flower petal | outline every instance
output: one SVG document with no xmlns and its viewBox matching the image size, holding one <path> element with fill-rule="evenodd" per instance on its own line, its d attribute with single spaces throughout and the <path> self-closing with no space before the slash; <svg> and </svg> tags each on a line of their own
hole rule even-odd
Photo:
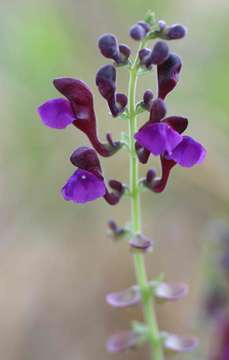
<svg viewBox="0 0 229 360">
<path fill-rule="evenodd" d="M 135 134 L 135 139 L 143 146 L 156 156 L 161 154 L 165 152 L 171 153 L 174 148 L 182 141 L 182 136 L 177 132 L 171 128 L 168 124 L 164 123 L 149 123 L 139 130 L 137 134 Z"/>
<path fill-rule="evenodd" d="M 186 336 L 180 336 L 173 334 L 168 334 L 167 332 L 166 337 L 164 343 L 164 345 L 165 349 L 175 353 L 186 352 L 190 352 L 194 350 L 198 345 L 198 340 L 196 337 Z"/>
<path fill-rule="evenodd" d="M 74 173 L 68 180 L 67 182 L 61 190 L 61 192 L 65 200 L 70 201 L 81 204 L 89 202 L 101 197 L 104 195 L 106 190 L 104 182 L 101 178 L 96 176 L 90 172 L 85 170 L 77 169 Z"/>
<path fill-rule="evenodd" d="M 144 235 L 142 234 L 137 234 L 129 241 L 129 245 L 130 245 L 132 249 L 140 250 L 145 251 L 151 251 L 153 248 L 154 242 L 150 239 Z"/>
<path fill-rule="evenodd" d="M 75 120 L 75 116 L 74 116 L 70 102 L 65 99 L 59 98 L 57 99 L 53 99 L 49 100 L 38 107 L 38 112 L 43 123 L 47 126 L 51 128 L 59 129 L 63 129 L 65 128 Z"/>
<path fill-rule="evenodd" d="M 180 165 L 184 167 L 188 167 L 188 168 L 198 164 L 201 164 L 204 160 L 206 156 L 206 150 L 201 144 L 190 137 L 188 136 L 184 136 L 182 142 L 181 142 L 175 147 L 170 155 L 170 158 L 177 162 Z"/>
<path fill-rule="evenodd" d="M 155 296 L 161 301 L 175 301 L 183 298 L 187 295 L 188 291 L 188 287 L 186 284 L 182 283 L 177 283 L 173 284 L 165 283 L 163 282 L 158 285 L 153 282 L 151 284 L 154 289 L 155 286 Z"/>
<path fill-rule="evenodd" d="M 115 353 L 122 352 L 129 349 L 134 347 L 137 346 L 141 338 L 141 336 L 133 331 L 120 331 L 109 338 L 107 342 L 107 350 L 110 352 Z"/>
<path fill-rule="evenodd" d="M 123 308 L 121 307 L 126 307 L 139 304 L 141 300 L 141 296 L 139 288 L 137 286 L 133 286 L 120 292 L 115 293 L 111 293 L 106 296 L 106 299 L 107 303 L 114 307 L 118 307 Z"/>
</svg>

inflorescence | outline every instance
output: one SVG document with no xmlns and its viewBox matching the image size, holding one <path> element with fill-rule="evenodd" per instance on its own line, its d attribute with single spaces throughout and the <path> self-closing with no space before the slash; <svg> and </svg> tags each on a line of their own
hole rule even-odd
<svg viewBox="0 0 229 360">
<path fill-rule="evenodd" d="M 179 56 L 171 52 L 168 45 L 165 41 L 175 40 L 184 38 L 187 32 L 185 26 L 176 24 L 169 26 L 162 20 L 156 20 L 154 13 L 148 12 L 144 20 L 130 27 L 129 36 L 140 44 L 136 58 L 132 57 L 130 48 L 124 44 L 119 44 L 117 37 L 108 33 L 101 36 L 98 40 L 98 47 L 102 55 L 113 62 L 100 67 L 96 75 L 96 83 L 99 92 L 107 103 L 109 111 L 113 118 L 118 118 L 128 122 L 130 131 L 119 139 L 114 141 L 110 133 L 106 135 L 106 142 L 101 142 L 97 133 L 96 117 L 94 107 L 93 95 L 89 87 L 81 80 L 67 77 L 55 79 L 53 83 L 55 87 L 64 97 L 48 100 L 37 109 L 43 124 L 53 129 L 63 129 L 70 125 L 82 131 L 90 141 L 91 147 L 83 146 L 75 150 L 69 159 L 76 169 L 60 191 L 64 199 L 79 204 L 83 204 L 103 197 L 105 201 L 111 205 L 117 205 L 124 195 L 130 196 L 135 214 L 139 211 L 139 195 L 142 189 L 147 189 L 155 193 L 160 193 L 165 190 L 172 170 L 176 165 L 189 168 L 202 163 L 206 155 L 206 150 L 200 143 L 188 135 L 182 135 L 188 126 L 188 118 L 181 116 L 173 115 L 167 116 L 166 98 L 177 85 L 182 66 L 182 62 Z M 147 282 L 143 271 L 141 275 L 141 259 L 143 253 L 153 248 L 153 241 L 143 235 L 136 223 L 141 221 L 132 215 L 132 226 L 119 227 L 113 220 L 109 222 L 109 227 L 114 239 L 127 238 L 132 251 L 137 253 L 135 260 L 138 284 L 118 293 L 107 294 L 107 302 L 114 307 L 125 307 L 142 303 L 145 308 L 145 324 L 134 323 L 132 330 L 119 332 L 109 339 L 107 345 L 108 350 L 112 352 L 119 352 L 146 342 L 151 342 L 155 360 L 163 359 L 162 348 L 175 352 L 190 351 L 196 346 L 197 342 L 196 338 L 179 336 L 165 332 L 159 332 L 156 327 L 151 329 L 152 322 L 147 318 L 147 308 L 149 301 L 162 303 L 166 301 L 173 301 L 184 297 L 187 293 L 187 287 L 184 283 L 172 284 L 167 284 L 161 278 Z M 112 179 L 106 182 L 98 155 L 109 158 L 122 149 L 128 149 L 130 156 L 132 173 L 129 187 L 117 180 Z M 143 74 L 152 75 L 155 70 L 157 75 L 157 95 L 155 96 L 151 89 L 145 91 L 140 102 L 135 103 L 135 89 L 138 77 Z M 148 169 L 143 179 L 138 179 L 137 170 L 137 161 L 146 165 L 151 155 L 160 158 L 161 172 L 159 177 L 155 169 Z M 129 91 L 128 96 L 117 91 L 117 83 L 116 74 L 120 67 L 125 67 L 130 73 Z M 141 127 L 136 127 L 136 119 L 139 114 L 144 114 L 146 121 Z M 157 40 L 152 48 L 147 46 L 151 40 Z"/>
</svg>

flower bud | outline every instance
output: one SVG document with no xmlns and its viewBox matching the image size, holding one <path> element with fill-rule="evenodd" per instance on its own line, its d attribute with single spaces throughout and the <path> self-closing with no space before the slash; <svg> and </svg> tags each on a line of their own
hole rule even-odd
<svg viewBox="0 0 229 360">
<path fill-rule="evenodd" d="M 153 247 L 153 241 L 145 236 L 146 235 L 140 234 L 136 234 L 129 242 L 130 247 L 136 250 L 140 250 L 145 252 L 147 251 L 151 251 Z"/>
<path fill-rule="evenodd" d="M 144 105 L 147 110 L 150 110 L 152 105 L 152 101 L 154 96 L 153 92 L 150 90 L 146 90 L 143 96 L 143 103 Z"/>
<path fill-rule="evenodd" d="M 150 31 L 151 27 L 150 24 L 144 21 L 138 21 L 138 23 L 137 24 L 141 26 L 144 30 L 146 34 Z"/>
<path fill-rule="evenodd" d="M 128 60 L 130 56 L 131 52 L 130 48 L 126 45 L 125 44 L 121 44 L 119 45 L 120 57 L 120 61 L 123 65 L 124 64 L 128 63 Z"/>
<path fill-rule="evenodd" d="M 146 149 L 140 144 L 139 144 L 137 140 L 135 144 L 135 148 L 138 158 L 138 159 L 142 164 L 146 164 L 148 161 L 150 155 L 150 151 Z"/>
<path fill-rule="evenodd" d="M 118 112 L 121 113 L 124 109 L 126 106 L 128 102 L 128 99 L 126 95 L 121 93 L 117 93 L 116 96 L 116 105 L 118 108 Z"/>
<path fill-rule="evenodd" d="M 166 27 L 167 26 L 165 21 L 163 20 L 159 20 L 158 23 L 159 27 L 159 31 L 163 31 Z"/>
<path fill-rule="evenodd" d="M 147 33 L 145 28 L 139 24 L 136 24 L 132 26 L 129 31 L 129 34 L 132 39 L 138 41 L 142 40 L 146 35 L 146 33 Z"/>
<path fill-rule="evenodd" d="M 105 65 L 101 67 L 98 71 L 96 75 L 96 84 L 98 87 L 101 95 L 107 100 L 108 100 L 113 97 L 115 92 L 116 87 L 115 83 L 116 81 L 116 71 L 114 67 L 115 66 L 108 64 L 110 65 Z"/>
<path fill-rule="evenodd" d="M 150 114 L 150 122 L 158 122 L 164 118 L 166 114 L 166 107 L 165 103 L 162 99 L 158 98 L 159 99 L 156 99 L 152 102 Z"/>
<path fill-rule="evenodd" d="M 141 335 L 133 331 L 121 331 L 113 335 L 108 339 L 107 344 L 106 346 L 108 351 L 112 353 L 118 353 L 135 347 L 140 343 L 141 339 Z"/>
<path fill-rule="evenodd" d="M 176 24 L 169 26 L 164 32 L 166 39 L 170 40 L 174 40 L 181 39 L 185 37 L 187 33 L 187 28 L 182 25 Z"/>
<path fill-rule="evenodd" d="M 107 58 L 113 59 L 114 61 L 119 62 L 119 51 L 118 42 L 116 36 L 112 35 L 114 34 L 107 34 L 101 35 L 98 41 L 98 46 L 103 56 Z"/>
<path fill-rule="evenodd" d="M 111 220 L 108 222 L 108 226 L 111 232 L 114 239 L 119 239 L 125 236 L 127 232 L 128 231 L 124 228 L 118 226 L 115 221 Z"/>
<path fill-rule="evenodd" d="M 170 54 L 167 60 L 158 66 L 158 97 L 164 99 L 167 95 L 170 92 L 174 89 L 179 79 L 179 74 L 181 70 L 182 64 L 180 58 L 175 54 Z"/>
<path fill-rule="evenodd" d="M 163 335 L 165 336 L 164 345 L 165 349 L 170 352 L 173 353 L 191 352 L 192 351 L 198 346 L 198 340 L 196 337 L 184 336 L 179 336 L 174 334 L 166 333 Z"/>
<path fill-rule="evenodd" d="M 111 205 L 115 205 L 119 202 L 125 191 L 125 186 L 120 182 L 116 180 L 110 180 L 109 183 L 109 185 L 113 191 L 111 192 L 110 193 L 106 187 L 106 194 L 105 192 L 104 198 L 107 203 Z"/>
<path fill-rule="evenodd" d="M 131 306 L 139 304 L 141 300 L 141 294 L 138 286 L 132 286 L 132 287 L 116 293 L 111 293 L 106 295 L 106 300 L 108 304 L 114 307 L 122 308 Z"/>
<path fill-rule="evenodd" d="M 168 45 L 165 42 L 159 41 L 154 45 L 154 47 L 151 54 L 150 59 L 151 64 L 159 65 L 161 64 L 168 58 L 169 54 L 169 49 Z"/>
<path fill-rule="evenodd" d="M 95 171 L 99 173 L 101 173 L 101 167 L 98 156 L 94 149 L 87 147 L 80 147 L 73 152 L 70 158 L 71 163 L 75 166 L 81 169 L 86 170 L 91 172 Z"/>
</svg>

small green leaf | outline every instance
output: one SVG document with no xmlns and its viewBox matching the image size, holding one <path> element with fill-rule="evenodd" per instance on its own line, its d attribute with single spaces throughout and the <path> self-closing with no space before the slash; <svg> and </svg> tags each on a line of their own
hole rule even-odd
<svg viewBox="0 0 229 360">
<path fill-rule="evenodd" d="M 148 10 L 146 14 L 144 19 L 146 23 L 147 22 L 149 25 L 153 26 L 155 24 L 156 20 L 156 16 L 154 12 L 150 10 Z"/>
<path fill-rule="evenodd" d="M 140 335 L 144 335 L 147 336 L 148 334 L 148 327 L 143 323 L 135 321 L 132 322 L 132 327 L 133 331 Z"/>
<path fill-rule="evenodd" d="M 129 113 L 127 109 L 117 117 L 121 120 L 128 120 L 129 118 Z"/>
<path fill-rule="evenodd" d="M 129 142 L 129 135 L 125 132 L 121 132 L 120 140 L 123 145 L 129 150 L 130 149 Z"/>
<path fill-rule="evenodd" d="M 143 102 L 139 102 L 136 106 L 135 114 L 138 115 L 146 111 L 146 110 L 143 105 Z"/>
</svg>

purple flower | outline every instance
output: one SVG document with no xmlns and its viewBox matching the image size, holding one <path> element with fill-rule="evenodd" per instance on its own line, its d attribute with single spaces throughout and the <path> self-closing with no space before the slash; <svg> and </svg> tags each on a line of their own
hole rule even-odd
<svg viewBox="0 0 229 360">
<path fill-rule="evenodd" d="M 43 123 L 47 126 L 51 128 L 62 129 L 66 128 L 69 125 L 73 123 L 75 119 L 70 102 L 69 101 L 62 98 L 58 98 L 60 99 L 55 99 L 49 100 L 38 108 L 38 112 L 40 116 Z"/>
<path fill-rule="evenodd" d="M 102 196 L 109 205 L 115 205 L 119 202 L 121 198 L 124 193 L 124 186 L 119 181 L 115 180 L 110 180 L 109 185 L 113 191 L 109 192 L 105 184 L 99 159 L 94 149 L 87 147 L 80 147 L 73 152 L 70 158 L 71 163 L 80 169 L 75 171 L 73 175 L 69 178 L 67 182 L 64 186 L 61 191 L 63 196 L 65 200 L 72 201 L 76 203 L 85 203 L 96 199 Z"/>
<path fill-rule="evenodd" d="M 68 180 L 62 189 L 61 192 L 65 200 L 70 201 L 81 204 L 91 201 L 104 196 L 106 192 L 106 188 L 102 174 L 101 166 L 97 155 L 95 151 L 88 147 L 80 147 L 73 152 L 70 159 L 73 165 L 79 168 L 74 173 Z"/>
<path fill-rule="evenodd" d="M 167 95 L 170 92 L 174 89 L 179 79 L 179 74 L 181 70 L 182 64 L 180 58 L 175 54 L 170 54 L 167 60 L 158 66 L 157 70 L 158 76 L 158 97 L 164 99 Z"/>
<path fill-rule="evenodd" d="M 108 144 L 103 144 L 98 140 L 96 125 L 96 119 L 93 102 L 93 96 L 88 86 L 80 80 L 71 78 L 60 78 L 55 80 L 54 81 L 54 85 L 59 92 L 64 95 L 67 99 L 52 99 L 39 106 L 38 112 L 43 123 L 50 128 L 63 129 L 72 124 L 77 128 L 84 132 L 89 139 L 94 148 L 98 151 L 99 154 L 106 157 L 112 155 L 121 148 L 120 142 L 113 142 L 109 141 Z"/>
<path fill-rule="evenodd" d="M 198 164 L 201 164 L 204 160 L 206 156 L 206 150 L 200 143 L 188 136 L 183 136 L 183 138 L 181 142 L 174 148 L 172 152 L 169 156 L 170 158 L 180 165 L 184 167 L 188 167 L 188 168 Z"/>
<path fill-rule="evenodd" d="M 163 122 L 158 122 L 154 123 L 150 122 L 141 128 L 135 136 L 135 138 L 138 142 L 138 143 L 151 152 L 154 156 L 160 155 L 165 156 L 168 160 L 172 160 L 180 165 L 184 167 L 191 167 L 198 164 L 202 163 L 204 160 L 206 155 L 206 151 L 202 145 L 190 137 L 181 135 L 168 124 L 165 119 Z"/>
<path fill-rule="evenodd" d="M 182 137 L 179 133 L 172 129 L 172 127 L 165 123 L 160 123 L 149 123 L 145 126 L 140 129 L 136 135 L 135 133 L 135 139 L 143 146 L 156 156 L 167 152 L 171 154 L 173 149 L 182 141 Z"/>
<path fill-rule="evenodd" d="M 74 172 L 74 173 L 68 180 L 61 190 L 61 192 L 65 200 L 74 202 L 79 204 L 83 204 L 97 199 L 104 196 L 106 190 L 104 182 L 101 178 L 88 171 L 79 169 Z"/>
</svg>

